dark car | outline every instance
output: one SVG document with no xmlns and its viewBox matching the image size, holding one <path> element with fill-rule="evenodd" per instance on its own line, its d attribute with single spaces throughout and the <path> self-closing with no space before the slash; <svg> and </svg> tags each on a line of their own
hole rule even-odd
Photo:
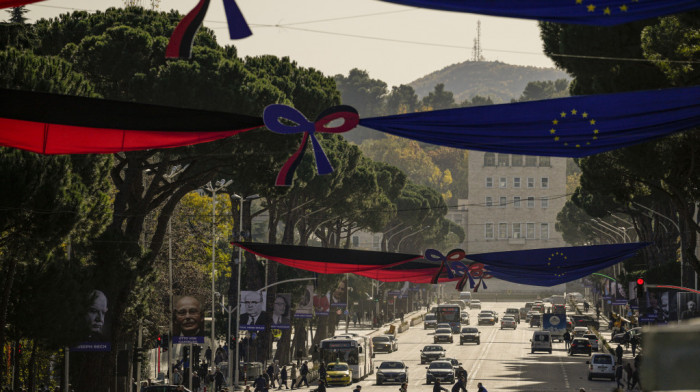
<svg viewBox="0 0 700 392">
<path fill-rule="evenodd" d="M 390 353 L 394 351 L 393 348 L 393 344 L 391 340 L 390 340 L 388 336 L 376 336 L 372 338 L 373 348 L 374 352 L 378 352 L 382 351 Z"/>
<path fill-rule="evenodd" d="M 442 360 L 431 362 L 430 366 L 426 367 L 427 370 L 426 375 L 426 383 L 430 384 L 436 380 L 443 382 L 447 382 L 451 383 L 455 382 L 455 374 L 453 366 L 450 361 Z"/>
<path fill-rule="evenodd" d="M 408 382 L 408 378 L 407 367 L 404 362 L 400 361 L 383 361 L 378 368 L 377 366 L 376 381 L 377 385 L 382 385 L 383 383 L 394 382 L 401 383 Z"/>
<path fill-rule="evenodd" d="M 598 321 L 594 320 L 596 319 L 591 316 L 587 315 L 572 315 L 573 327 L 593 327 L 599 330 L 600 325 Z"/>
<path fill-rule="evenodd" d="M 467 372 L 462 366 L 462 362 L 454 358 L 445 358 L 444 360 L 451 362 L 455 372 L 455 376 L 458 380 L 460 376 L 464 376 L 464 377 L 466 381 L 467 376 Z"/>
<path fill-rule="evenodd" d="M 477 328 L 473 327 L 463 327 L 460 332 L 460 346 L 465 342 L 475 342 L 478 346 L 480 343 L 480 332 Z"/>
<path fill-rule="evenodd" d="M 505 312 L 504 317 L 506 316 L 510 316 L 514 318 L 517 323 L 520 323 L 520 313 L 519 309 L 515 308 L 507 308 Z"/>
<path fill-rule="evenodd" d="M 541 327 L 542 325 L 542 315 L 539 313 L 533 313 L 530 319 L 530 327 Z"/>
<path fill-rule="evenodd" d="M 441 359 L 445 357 L 446 353 L 445 349 L 439 345 L 426 345 L 420 352 L 420 356 L 421 364 Z"/>
<path fill-rule="evenodd" d="M 582 354 L 586 354 L 590 357 L 592 353 L 592 349 L 591 344 L 588 338 L 574 338 L 571 343 L 568 355 Z"/>
</svg>

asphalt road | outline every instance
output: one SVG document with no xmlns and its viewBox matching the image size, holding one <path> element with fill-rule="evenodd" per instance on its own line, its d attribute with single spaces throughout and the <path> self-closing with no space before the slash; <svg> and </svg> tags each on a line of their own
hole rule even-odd
<svg viewBox="0 0 700 392">
<path fill-rule="evenodd" d="M 564 349 L 564 343 L 554 343 L 552 354 L 541 352 L 530 354 L 530 339 L 537 328 L 530 328 L 524 321 L 519 324 L 517 329 L 500 330 L 499 325 L 491 326 L 477 326 L 481 332 L 481 344 L 466 343 L 460 347 L 457 334 L 453 344 L 443 343 L 447 351 L 447 356 L 460 360 L 468 372 L 467 391 L 476 392 L 478 382 L 482 382 L 489 392 L 504 391 L 578 391 L 582 386 L 587 392 L 598 391 L 610 392 L 616 385 L 614 381 L 599 380 L 587 381 L 587 366 L 585 362 L 590 358 L 584 355 L 568 356 Z M 399 350 L 391 354 L 377 353 L 375 359 L 375 367 L 385 360 L 400 360 L 405 362 L 409 368 L 409 392 L 431 392 L 434 386 L 426 384 L 426 365 L 420 365 L 420 349 L 427 344 L 433 344 L 433 330 L 424 330 L 421 323 L 408 331 L 398 335 Z M 396 392 L 400 386 L 395 384 L 376 385 L 374 373 L 359 383 L 362 387 L 362 392 Z M 496 310 L 501 318 L 507 307 L 521 307 L 524 303 L 487 302 L 482 304 L 482 309 Z M 478 309 L 469 311 L 472 326 L 476 325 Z M 341 389 L 349 392 L 354 388 L 355 383 L 350 387 L 330 387 L 328 392 Z M 452 384 L 447 384 L 444 387 L 451 391 Z"/>
</svg>

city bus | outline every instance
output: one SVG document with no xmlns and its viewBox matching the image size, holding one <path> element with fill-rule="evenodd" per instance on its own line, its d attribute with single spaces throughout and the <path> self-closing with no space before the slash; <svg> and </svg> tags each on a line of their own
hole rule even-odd
<svg viewBox="0 0 700 392">
<path fill-rule="evenodd" d="M 449 323 L 452 329 L 453 333 L 459 333 L 461 325 L 461 309 L 459 305 L 453 304 L 445 304 L 441 305 L 438 305 L 436 312 L 437 323 Z"/>
<path fill-rule="evenodd" d="M 342 335 L 320 341 L 320 359 L 326 364 L 338 361 L 338 362 L 347 362 L 352 373 L 352 377 L 354 383 L 366 377 L 374 372 L 372 356 L 372 346 L 370 338 L 362 336 Z"/>
</svg>

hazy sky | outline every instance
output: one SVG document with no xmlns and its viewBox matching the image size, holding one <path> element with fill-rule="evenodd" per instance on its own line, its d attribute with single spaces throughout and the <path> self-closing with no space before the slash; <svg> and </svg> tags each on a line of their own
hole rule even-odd
<svg viewBox="0 0 700 392">
<path fill-rule="evenodd" d="M 228 37 L 222 0 L 212 0 L 203 25 L 215 30 L 219 44 L 236 46 L 240 56 L 252 56 L 266 54 L 288 56 L 302 66 L 315 68 L 328 75 L 347 74 L 351 68 L 365 69 L 372 78 L 380 79 L 391 85 L 405 84 L 443 67 L 470 59 L 477 28 L 477 21 L 481 21 L 481 46 L 485 60 L 496 60 L 510 64 L 553 67 L 553 63 L 543 53 L 537 22 L 533 21 L 412 8 L 374 0 L 236 0 L 254 35 L 245 39 L 232 41 Z M 56 16 L 74 9 L 101 10 L 111 7 L 122 7 L 123 0 L 47 0 L 28 7 L 30 20 Z M 185 14 L 196 5 L 197 0 L 161 0 L 160 10 L 176 9 Z"/>
</svg>

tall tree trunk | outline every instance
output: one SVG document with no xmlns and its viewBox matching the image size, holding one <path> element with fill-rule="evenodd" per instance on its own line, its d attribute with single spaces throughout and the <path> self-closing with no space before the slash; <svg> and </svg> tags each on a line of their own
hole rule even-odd
<svg viewBox="0 0 700 392">
<path fill-rule="evenodd" d="M 0 306 L 0 347 L 4 347 L 6 342 L 5 335 L 5 330 L 4 326 L 7 325 L 7 311 L 13 283 L 16 272 L 18 262 L 18 258 L 10 254 L 7 260 L 6 268 L 4 268 L 5 274 L 4 284 Z"/>
</svg>

